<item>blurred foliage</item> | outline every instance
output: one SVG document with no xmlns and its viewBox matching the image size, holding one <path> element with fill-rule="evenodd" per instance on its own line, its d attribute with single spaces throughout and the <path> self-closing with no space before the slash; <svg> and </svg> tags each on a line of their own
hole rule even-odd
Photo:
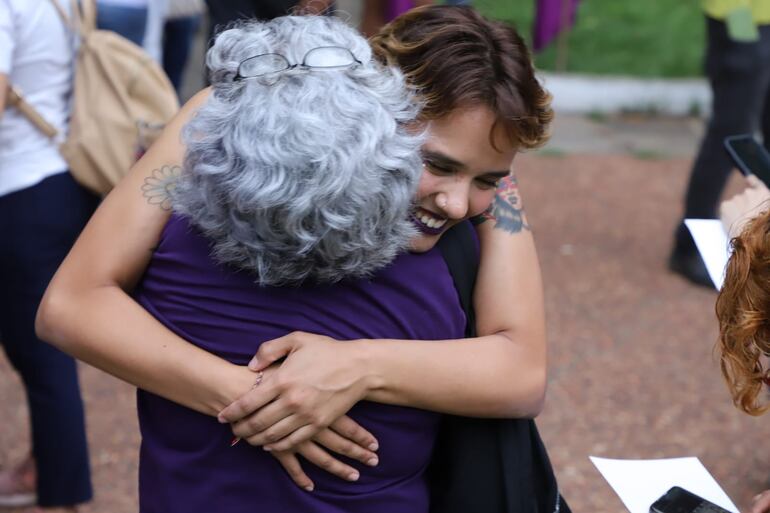
<svg viewBox="0 0 770 513">
<path fill-rule="evenodd" d="M 583 0 L 580 5 L 576 24 L 569 36 L 567 71 L 583 73 L 673 77 L 700 76 L 705 34 L 705 24 L 699 0 Z M 473 5 L 486 15 L 513 23 L 530 43 L 534 12 L 535 0 L 475 0 Z M 556 41 L 536 57 L 537 66 L 545 70 L 554 70 L 556 58 Z"/>
</svg>

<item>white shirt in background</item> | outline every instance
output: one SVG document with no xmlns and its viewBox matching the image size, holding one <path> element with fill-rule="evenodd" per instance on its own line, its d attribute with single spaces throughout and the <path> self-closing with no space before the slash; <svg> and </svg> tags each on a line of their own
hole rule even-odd
<svg viewBox="0 0 770 513">
<path fill-rule="evenodd" d="M 16 86 L 31 105 L 64 136 L 67 129 L 73 76 L 74 36 L 68 31 L 56 10 L 49 0 L 0 0 L 0 73 L 8 75 L 10 84 Z M 0 196 L 32 186 L 50 176 L 66 171 L 68 166 L 58 151 L 58 144 L 47 137 L 16 109 L 7 105 L 0 119 Z M 60 1 L 65 11 L 69 12 L 69 1 Z"/>
<path fill-rule="evenodd" d="M 148 15 L 147 24 L 143 46 L 146 52 L 157 62 L 162 65 L 163 47 L 162 49 L 163 34 L 167 9 L 167 0 L 152 0 L 148 6 Z"/>
</svg>

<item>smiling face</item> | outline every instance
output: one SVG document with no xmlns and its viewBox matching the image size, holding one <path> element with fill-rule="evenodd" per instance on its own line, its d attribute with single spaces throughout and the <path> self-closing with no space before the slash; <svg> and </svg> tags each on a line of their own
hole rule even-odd
<svg viewBox="0 0 770 513">
<path fill-rule="evenodd" d="M 443 233 L 456 224 L 484 212 L 492 204 L 499 180 L 508 175 L 516 152 L 501 129 L 496 127 L 494 135 L 495 150 L 489 136 L 495 121 L 495 115 L 486 107 L 479 106 L 454 111 L 447 116 L 430 122 L 428 140 L 423 146 L 423 170 L 416 198 L 417 207 L 412 215 L 413 222 L 421 234 L 410 243 L 413 252 L 425 252 L 433 248 Z"/>
</svg>

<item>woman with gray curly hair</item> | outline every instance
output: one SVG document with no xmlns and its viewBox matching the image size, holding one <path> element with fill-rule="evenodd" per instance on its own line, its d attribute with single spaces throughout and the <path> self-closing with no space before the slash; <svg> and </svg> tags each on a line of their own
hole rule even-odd
<svg viewBox="0 0 770 513">
<path fill-rule="evenodd" d="M 202 92 L 186 105 L 161 138 L 101 206 L 49 288 L 37 317 L 40 335 L 66 351 L 138 386 L 143 437 L 140 472 L 140 508 L 142 512 L 277 511 L 425 513 L 430 508 L 425 471 L 436 439 L 441 412 L 480 418 L 534 416 L 542 406 L 545 382 L 545 343 L 541 284 L 536 254 L 510 166 L 516 151 L 543 144 L 551 117 L 548 95 L 536 81 L 526 46 L 512 28 L 486 20 L 470 9 L 436 7 L 415 11 L 390 25 L 373 41 L 380 60 L 401 69 L 423 106 L 417 119 L 399 72 L 374 65 L 366 42 L 339 22 L 325 18 L 287 18 L 225 32 L 211 49 L 212 93 Z M 485 213 L 477 222 L 482 261 L 475 292 L 477 338 L 464 339 L 466 320 L 451 277 L 436 244 L 450 228 Z M 367 92 L 352 98 L 347 81 Z"/>
<path fill-rule="evenodd" d="M 406 126 L 415 120 L 418 106 L 407 92 L 401 73 L 373 62 L 368 44 L 351 29 L 333 18 L 296 16 L 277 19 L 270 23 L 248 22 L 221 33 L 206 60 L 212 75 L 213 92 L 183 129 L 183 139 L 186 149 L 183 170 L 169 196 L 171 209 L 212 241 L 212 254 L 221 263 L 250 271 L 260 286 L 298 285 L 308 280 L 332 284 L 344 278 L 364 278 L 391 262 L 417 232 L 407 219 L 420 171 L 420 134 L 408 132 Z"/>
</svg>

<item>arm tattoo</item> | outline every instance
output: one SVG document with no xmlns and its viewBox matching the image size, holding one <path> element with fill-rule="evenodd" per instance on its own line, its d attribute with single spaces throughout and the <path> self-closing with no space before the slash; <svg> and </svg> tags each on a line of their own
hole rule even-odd
<svg viewBox="0 0 770 513">
<path fill-rule="evenodd" d="M 509 175 L 500 182 L 493 202 L 488 209 L 477 218 L 475 224 L 480 224 L 488 220 L 495 221 L 495 227 L 513 234 L 526 230 L 530 230 L 522 204 L 517 181 L 513 175 Z"/>
<path fill-rule="evenodd" d="M 151 176 L 146 177 L 141 188 L 143 195 L 151 205 L 159 205 L 162 210 L 171 210 L 171 193 L 182 170 L 180 166 L 173 166 L 167 165 L 153 171 Z"/>
</svg>

